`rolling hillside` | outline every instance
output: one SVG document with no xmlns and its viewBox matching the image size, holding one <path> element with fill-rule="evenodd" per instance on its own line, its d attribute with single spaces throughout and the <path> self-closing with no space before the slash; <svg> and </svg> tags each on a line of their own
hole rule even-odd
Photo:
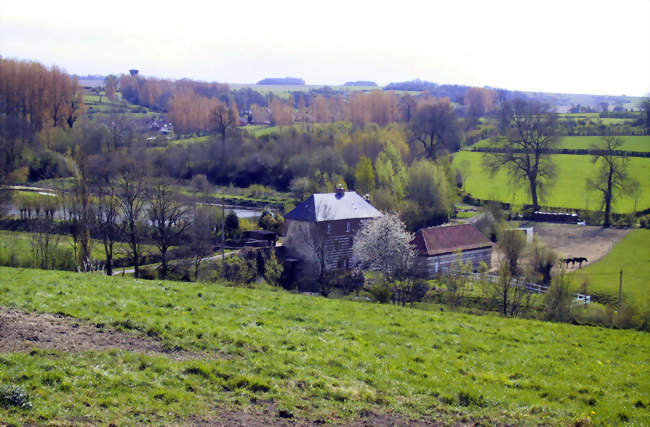
<svg viewBox="0 0 650 427">
<path fill-rule="evenodd" d="M 650 335 L 637 331 L 615 330 L 494 317 L 417 310 L 386 305 L 303 296 L 276 291 L 229 288 L 212 284 L 147 281 L 83 274 L 0 268 L 0 306 L 11 307 L 26 316 L 33 311 L 58 314 L 57 321 L 88 333 L 84 346 L 62 349 L 44 338 L 37 342 L 39 330 L 24 338 L 31 351 L 4 350 L 0 357 L 0 385 L 11 384 L 23 387 L 34 406 L 30 409 L 4 408 L 0 404 L 0 418 L 11 423 L 63 423 L 118 424 L 223 422 L 238 420 L 268 424 L 283 422 L 361 422 L 390 424 L 410 422 L 540 424 L 567 424 L 579 421 L 590 424 L 650 423 Z M 103 341 L 93 335 L 118 336 L 119 330 L 156 344 L 158 349 L 144 353 L 120 341 L 113 351 L 92 343 Z"/>
</svg>

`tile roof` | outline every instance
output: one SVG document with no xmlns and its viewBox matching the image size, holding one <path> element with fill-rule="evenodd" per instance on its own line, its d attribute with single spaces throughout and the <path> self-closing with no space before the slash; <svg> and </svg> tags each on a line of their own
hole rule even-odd
<svg viewBox="0 0 650 427">
<path fill-rule="evenodd" d="M 416 232 L 416 236 L 413 242 L 416 246 L 418 255 L 423 256 L 430 256 L 448 253 L 452 253 L 458 250 L 463 251 L 494 246 L 493 243 L 486 237 L 474 226 L 470 224 L 444 226 L 421 229 Z"/>
<path fill-rule="evenodd" d="M 366 200 L 354 191 L 347 191 L 338 196 L 336 193 L 315 193 L 306 200 L 302 202 L 294 209 L 285 215 L 285 219 L 314 222 L 348 219 L 352 219 L 373 218 L 382 216 L 382 213 L 375 208 Z"/>
</svg>

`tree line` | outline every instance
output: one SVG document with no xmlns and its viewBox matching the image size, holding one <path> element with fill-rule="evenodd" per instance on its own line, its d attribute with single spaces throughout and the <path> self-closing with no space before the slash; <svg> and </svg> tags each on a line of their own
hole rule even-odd
<svg viewBox="0 0 650 427">
<path fill-rule="evenodd" d="M 20 164 L 23 145 L 29 143 L 34 135 L 45 129 L 61 127 L 72 128 L 77 122 L 85 109 L 83 88 L 78 84 L 77 78 L 71 77 L 57 66 L 46 67 L 37 62 L 12 60 L 0 57 L 0 141 L 2 145 L 0 156 L 0 179 Z"/>
</svg>

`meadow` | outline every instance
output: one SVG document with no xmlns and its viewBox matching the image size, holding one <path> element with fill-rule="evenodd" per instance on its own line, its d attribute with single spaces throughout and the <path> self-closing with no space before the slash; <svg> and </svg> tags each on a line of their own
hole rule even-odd
<svg viewBox="0 0 650 427">
<path fill-rule="evenodd" d="M 547 195 L 541 199 L 540 204 L 547 206 L 577 209 L 599 210 L 601 205 L 601 199 L 597 193 L 585 191 L 586 178 L 595 175 L 597 168 L 592 162 L 592 157 L 584 155 L 552 155 L 557 165 L 557 179 L 554 186 L 548 189 Z M 508 203 L 519 204 L 527 204 L 531 203 L 526 183 L 513 185 L 505 170 L 501 170 L 493 178 L 483 167 L 481 162 L 486 153 L 463 151 L 454 154 L 453 165 L 461 171 L 465 180 L 465 189 L 475 198 L 487 200 L 497 200 Z M 650 158 L 629 158 L 629 172 L 632 177 L 639 181 L 641 189 L 637 204 L 637 210 L 643 210 L 650 207 Z M 628 195 L 622 195 L 614 200 L 613 211 L 617 213 L 628 213 L 634 211 L 635 203 L 634 198 Z"/>
<path fill-rule="evenodd" d="M 556 148 L 561 149 L 591 149 L 593 145 L 598 145 L 601 141 L 601 136 L 563 136 L 560 140 Z M 624 145 L 619 149 L 629 151 L 650 152 L 650 136 L 620 136 L 620 138 L 624 140 Z M 494 144 L 488 139 L 480 140 L 476 145 L 478 147 L 489 147 Z"/>
<path fill-rule="evenodd" d="M 588 294 L 604 294 L 610 297 L 618 297 L 619 287 L 619 272 L 623 269 L 623 296 L 625 300 L 641 308 L 650 309 L 650 230 L 644 229 L 631 230 L 619 243 L 614 246 L 610 252 L 597 262 L 577 271 L 570 273 L 570 277 L 574 278 L 574 284 L 577 289 L 581 289 L 583 281 L 588 280 Z"/>
<path fill-rule="evenodd" d="M 409 308 L 291 294 L 281 291 L 230 288 L 214 284 L 148 281 L 84 274 L 5 268 L 0 268 L 0 306 L 72 316 L 101 329 L 116 328 L 160 339 L 165 347 L 193 352 L 197 358 L 187 360 L 115 350 L 74 353 L 40 349 L 0 355 L 0 385 L 11 384 L 25 388 L 33 404 L 33 409 L 0 408 L 0 418 L 10 423 L 101 424 L 186 423 L 203 419 L 219 420 L 219 414 L 271 409 L 270 418 L 282 412 L 297 422 L 351 422 L 359 417 L 390 416 L 393 422 L 406 422 L 410 419 L 444 423 L 521 424 L 650 424 L 650 335 L 639 331 L 606 329 Z"/>
<path fill-rule="evenodd" d="M 39 255 L 34 255 L 35 245 L 35 233 L 0 230 L 0 265 L 10 266 L 31 267 L 39 265 L 41 261 Z M 47 262 L 48 267 L 54 264 L 57 269 L 70 269 L 74 268 L 74 245 L 72 236 L 68 235 L 51 235 L 50 238 L 51 245 L 50 250 L 55 252 L 50 253 L 52 258 Z M 101 261 L 105 261 L 106 257 L 103 243 L 99 240 L 91 239 L 91 254 L 93 260 Z M 114 245 L 114 259 L 121 257 L 125 257 L 127 253 L 127 244 L 122 242 L 116 242 Z M 155 253 L 155 247 L 152 245 L 145 245 L 144 253 Z"/>
</svg>

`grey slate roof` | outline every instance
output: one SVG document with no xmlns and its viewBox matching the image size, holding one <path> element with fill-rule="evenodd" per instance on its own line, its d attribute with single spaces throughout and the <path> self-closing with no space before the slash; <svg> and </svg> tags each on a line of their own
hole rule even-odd
<svg viewBox="0 0 650 427">
<path fill-rule="evenodd" d="M 302 221 L 317 222 L 348 219 L 352 219 L 373 218 L 382 216 L 382 213 L 375 208 L 367 201 L 354 191 L 348 191 L 337 197 L 336 193 L 315 193 L 306 200 L 302 202 L 294 209 L 285 215 L 285 219 Z"/>
</svg>

